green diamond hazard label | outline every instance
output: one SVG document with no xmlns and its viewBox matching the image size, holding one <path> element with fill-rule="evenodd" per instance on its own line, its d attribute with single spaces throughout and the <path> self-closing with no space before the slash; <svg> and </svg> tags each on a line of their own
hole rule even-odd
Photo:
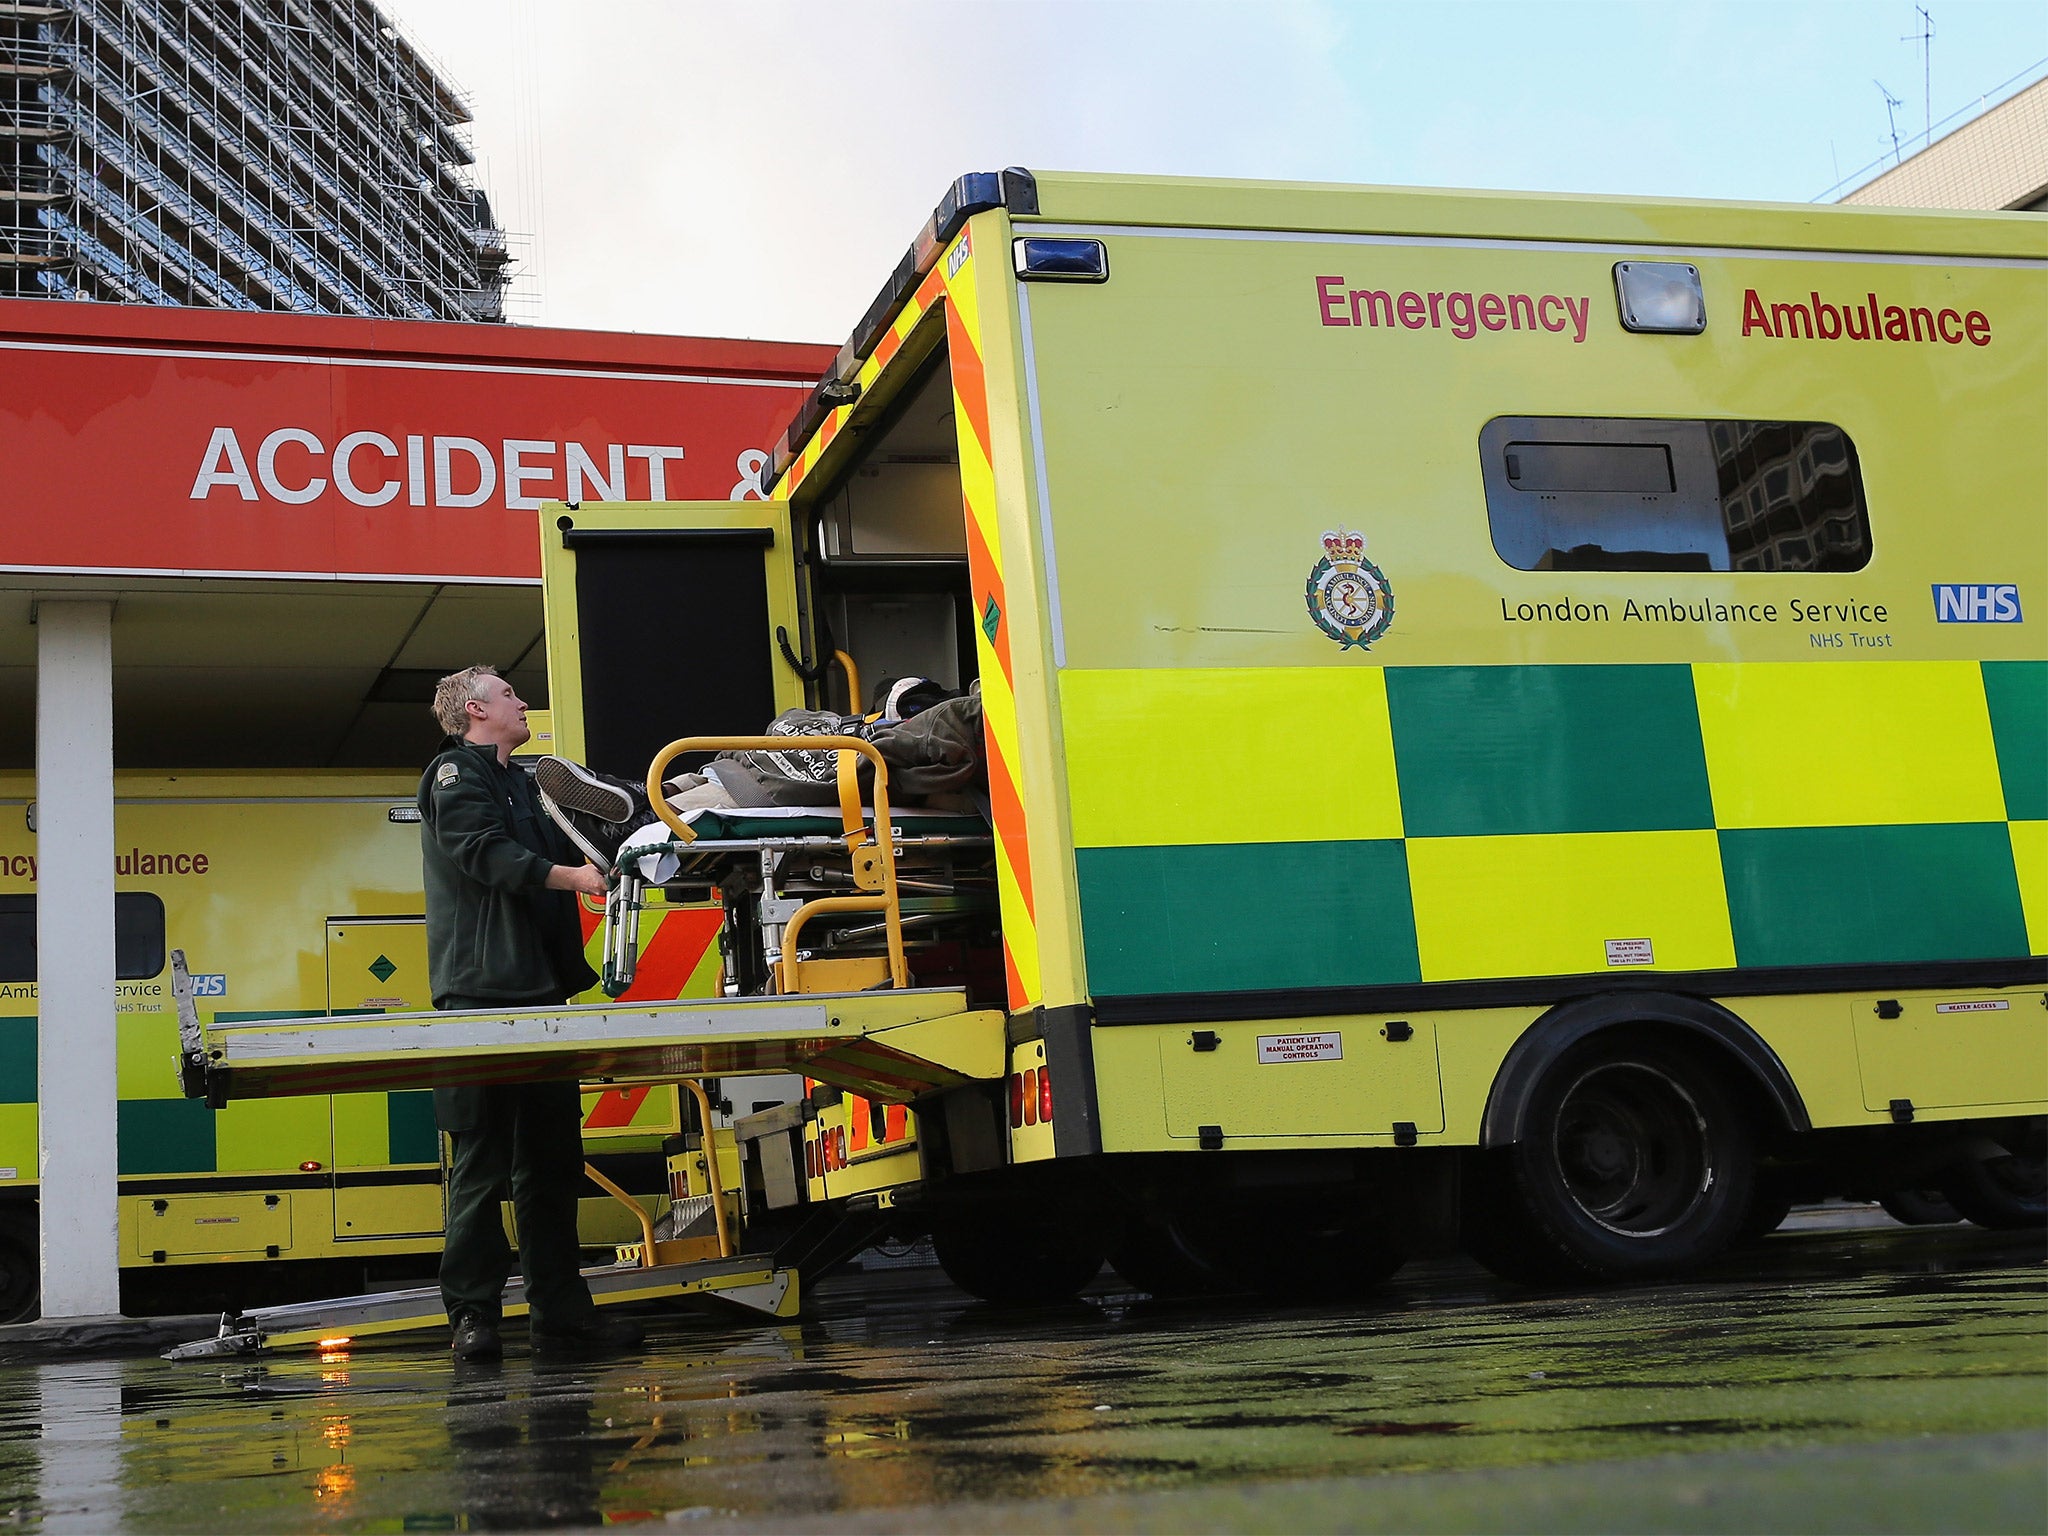
<svg viewBox="0 0 2048 1536">
<path fill-rule="evenodd" d="M 987 640 L 993 645 L 999 630 L 1002 613 L 993 595 L 989 595 L 985 601 L 986 605 L 980 617 L 980 626 Z"/>
<path fill-rule="evenodd" d="M 380 984 L 388 981 L 399 967 L 386 956 L 381 953 L 367 968 Z"/>
</svg>

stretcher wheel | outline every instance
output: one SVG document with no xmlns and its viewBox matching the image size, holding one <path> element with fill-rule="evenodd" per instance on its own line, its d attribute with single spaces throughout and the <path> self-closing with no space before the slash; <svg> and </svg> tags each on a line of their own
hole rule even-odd
<svg viewBox="0 0 2048 1536">
<path fill-rule="evenodd" d="M 1581 1279 L 1625 1279 L 1683 1272 L 1711 1260 L 1737 1241 L 1754 1208 L 1754 1130 L 1715 1066 L 1689 1050 L 1657 1041 L 1603 1041 L 1597 1038 L 1561 1056 L 1535 1088 L 1519 1142 L 1482 1160 L 1466 1224 L 1475 1258 L 1509 1277 L 1543 1285 Z"/>
</svg>

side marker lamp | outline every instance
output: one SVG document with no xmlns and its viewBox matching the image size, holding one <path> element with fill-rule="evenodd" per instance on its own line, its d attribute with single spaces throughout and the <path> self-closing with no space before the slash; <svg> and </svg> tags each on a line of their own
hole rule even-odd
<svg viewBox="0 0 2048 1536">
<path fill-rule="evenodd" d="M 1701 334 L 1707 325 L 1702 284 L 1698 268 L 1688 263 L 1623 261 L 1616 264 L 1613 270 L 1620 320 L 1625 330 L 1636 333 Z"/>
<path fill-rule="evenodd" d="M 1109 274 L 1106 247 L 1100 239 L 1063 237 L 1027 237 L 1013 240 L 1013 262 L 1016 273 L 1021 281 L 1105 282 Z"/>
</svg>

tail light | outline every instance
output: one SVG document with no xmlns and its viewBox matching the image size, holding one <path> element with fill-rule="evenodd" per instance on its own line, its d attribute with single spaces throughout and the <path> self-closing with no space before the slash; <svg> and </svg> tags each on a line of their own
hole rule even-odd
<svg viewBox="0 0 2048 1536">
<path fill-rule="evenodd" d="M 1009 1125 L 1014 1129 L 1022 1126 L 1024 1122 L 1024 1111 L 1025 1091 L 1023 1074 L 1013 1072 L 1009 1079 Z"/>
<path fill-rule="evenodd" d="M 1053 1103 L 1049 1067 L 1040 1067 L 1038 1071 L 1037 1102 L 1038 1120 L 1043 1124 L 1050 1124 L 1053 1116 Z"/>
</svg>

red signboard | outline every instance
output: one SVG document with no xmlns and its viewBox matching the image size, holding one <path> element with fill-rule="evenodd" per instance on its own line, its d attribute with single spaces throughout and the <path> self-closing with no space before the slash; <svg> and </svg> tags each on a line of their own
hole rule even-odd
<svg viewBox="0 0 2048 1536">
<path fill-rule="evenodd" d="M 537 508 L 543 501 L 725 499 L 750 495 L 754 469 L 833 355 L 829 347 L 41 302 L 0 301 L 0 457 L 6 492 L 0 518 L 0 571 L 505 581 L 538 577 Z"/>
</svg>

